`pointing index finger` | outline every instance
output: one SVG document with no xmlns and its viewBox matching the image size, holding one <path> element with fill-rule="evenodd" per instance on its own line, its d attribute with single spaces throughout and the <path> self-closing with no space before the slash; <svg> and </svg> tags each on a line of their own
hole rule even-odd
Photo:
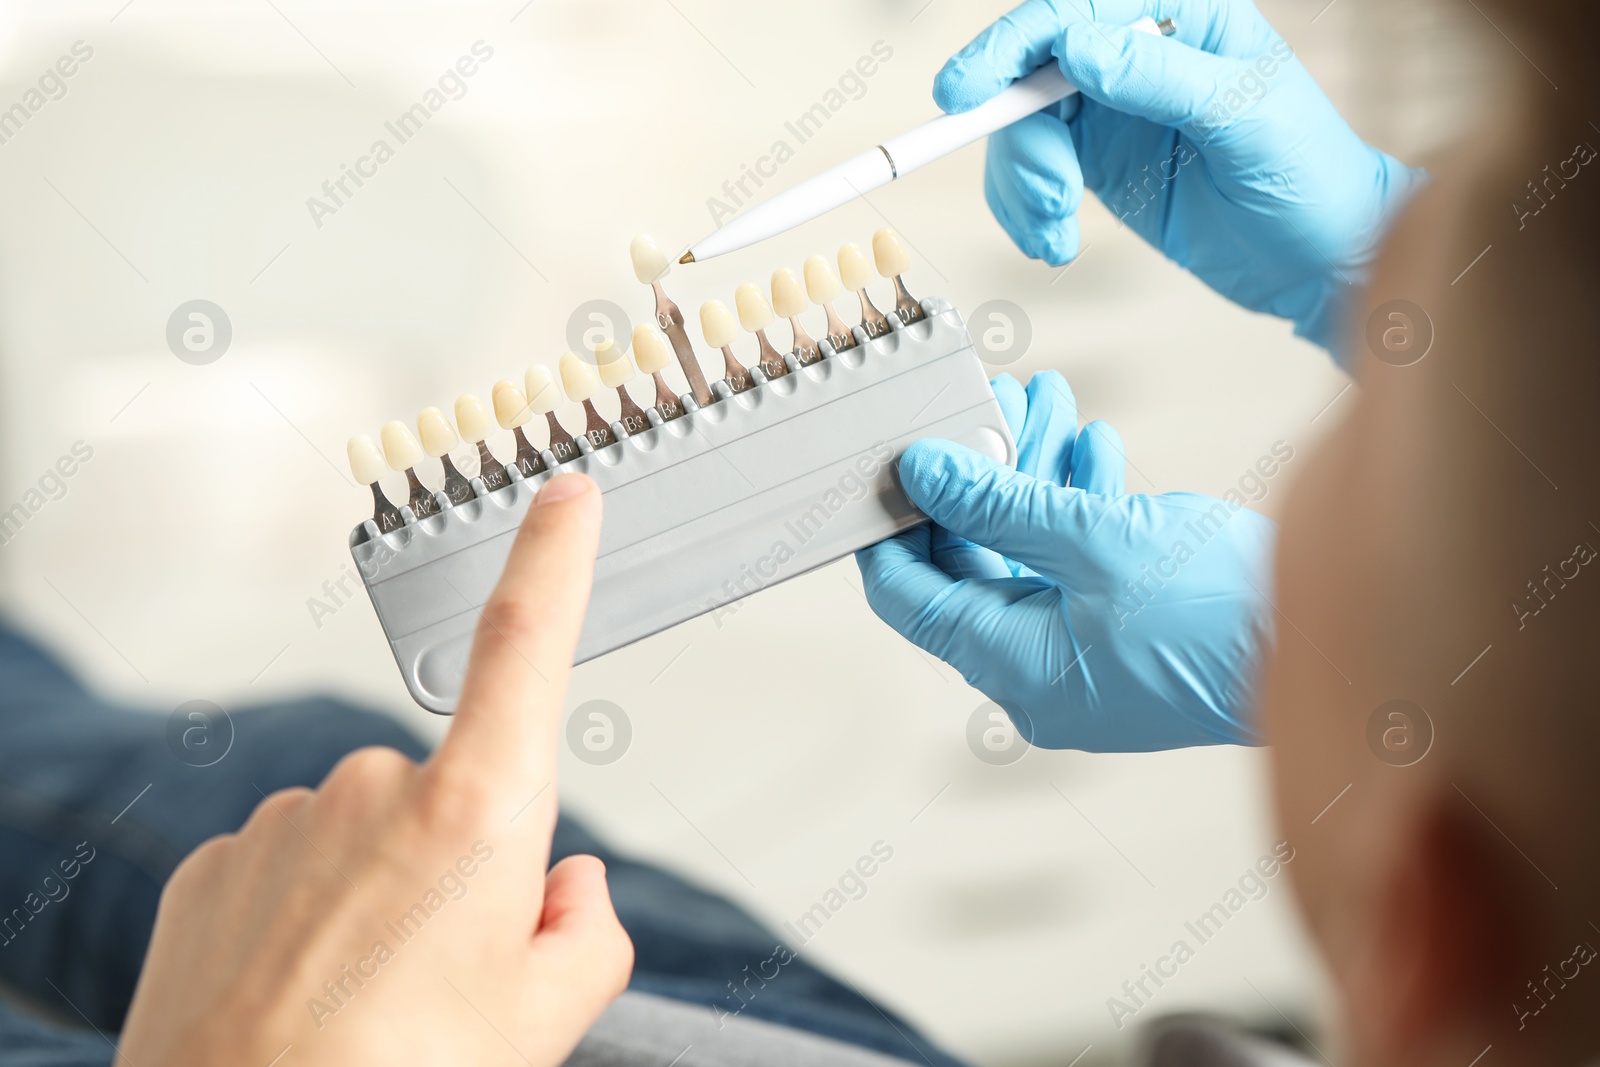
<svg viewBox="0 0 1600 1067">
<path fill-rule="evenodd" d="M 477 781 L 497 780 L 517 789 L 549 783 L 554 777 L 559 718 L 590 591 L 601 523 L 601 495 L 596 484 L 581 474 L 561 474 L 543 485 L 519 528 L 499 582 L 482 609 L 462 690 L 450 731 L 429 763 L 435 770 L 461 771 Z"/>
</svg>

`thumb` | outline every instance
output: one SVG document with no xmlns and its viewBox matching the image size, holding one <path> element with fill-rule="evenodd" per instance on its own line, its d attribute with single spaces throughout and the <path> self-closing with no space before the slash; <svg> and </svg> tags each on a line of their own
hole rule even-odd
<svg viewBox="0 0 1600 1067">
<path fill-rule="evenodd" d="M 603 863 L 594 856 L 574 855 L 558 863 L 546 874 L 542 920 L 529 946 L 530 964 L 522 993 L 522 1019 L 527 1032 L 547 1047 L 559 1046 L 558 1054 L 540 1062 L 565 1062 L 566 1055 L 610 1003 L 625 990 L 633 967 L 634 949 L 613 908 Z"/>
<path fill-rule="evenodd" d="M 913 443 L 905 452 L 899 466 L 901 481 L 911 501 L 940 527 L 1018 562 L 1061 585 L 1073 584 L 1073 574 L 1092 564 L 1090 545 L 1093 528 L 1107 505 L 1105 499 L 1017 472 L 967 447 L 947 441 L 929 439 Z"/>
<path fill-rule="evenodd" d="M 572 855 L 558 863 L 546 874 L 542 916 L 532 944 L 536 958 L 554 963 L 572 985 L 568 992 L 580 992 L 583 1000 L 598 1001 L 595 1013 L 624 989 L 633 965 L 633 945 L 614 910 L 603 862 L 594 856 Z"/>
<path fill-rule="evenodd" d="M 620 927 L 610 896 L 605 864 L 596 857 L 587 855 L 572 855 L 555 864 L 547 874 L 542 912 L 537 937 L 570 937 L 582 939 L 605 933 L 613 926 Z"/>
<path fill-rule="evenodd" d="M 1171 39 L 1115 24 L 1083 21 L 1067 25 L 1053 48 L 1064 76 L 1088 98 L 1119 112 L 1170 127 L 1181 127 L 1207 114 L 1222 84 L 1228 84 L 1240 61 L 1215 55 Z"/>
</svg>

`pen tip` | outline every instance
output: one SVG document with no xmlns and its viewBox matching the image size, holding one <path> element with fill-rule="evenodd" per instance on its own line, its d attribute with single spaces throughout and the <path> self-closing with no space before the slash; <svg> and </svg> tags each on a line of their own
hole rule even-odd
<svg viewBox="0 0 1600 1067">
<path fill-rule="evenodd" d="M 681 264 L 690 264 L 695 262 L 695 258 L 692 251 L 686 251 L 680 258 L 678 262 Z"/>
</svg>

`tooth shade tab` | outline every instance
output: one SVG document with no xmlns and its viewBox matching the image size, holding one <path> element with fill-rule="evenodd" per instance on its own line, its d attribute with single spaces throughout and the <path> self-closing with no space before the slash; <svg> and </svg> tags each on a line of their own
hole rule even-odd
<svg viewBox="0 0 1600 1067">
<path fill-rule="evenodd" d="M 671 360 L 672 354 L 665 336 L 655 327 L 647 323 L 642 323 L 634 328 L 632 335 L 632 353 L 640 371 L 646 374 L 654 374 L 666 368 Z"/>
<path fill-rule="evenodd" d="M 568 398 L 577 403 L 582 403 L 591 399 L 600 391 L 601 383 L 593 368 L 570 351 L 562 355 L 559 362 L 559 369 L 562 386 Z"/>
<path fill-rule="evenodd" d="M 352 473 L 358 483 L 365 485 L 370 485 L 378 481 L 387 470 L 387 464 L 376 443 L 366 433 L 351 437 L 347 445 L 347 455 Z"/>
<path fill-rule="evenodd" d="M 474 394 L 464 394 L 456 400 L 454 407 L 456 422 L 462 436 L 472 442 L 485 441 L 495 430 L 495 422 L 480 400 Z"/>
<path fill-rule="evenodd" d="M 781 268 L 773 273 L 771 280 L 772 305 L 776 314 L 785 318 L 793 318 L 801 314 L 807 306 L 808 302 L 807 294 L 798 276 L 790 268 Z"/>
<path fill-rule="evenodd" d="M 630 247 L 630 253 L 634 271 L 640 283 L 651 284 L 658 281 L 667 274 L 670 268 L 669 260 L 649 234 L 641 234 L 633 238 Z"/>
<path fill-rule="evenodd" d="M 418 465 L 423 458 L 422 449 L 408 427 L 402 422 L 395 420 L 385 424 L 381 432 L 381 440 L 386 461 L 391 468 L 397 471 L 406 471 Z"/>
<path fill-rule="evenodd" d="M 737 288 L 735 295 L 735 304 L 739 320 L 745 330 L 752 333 L 764 329 L 774 321 L 773 309 L 759 287 L 752 283 L 744 283 Z"/>
<path fill-rule="evenodd" d="M 512 380 L 503 380 L 496 383 L 492 392 L 492 402 L 496 418 L 500 425 L 507 429 L 513 429 L 526 423 L 530 416 L 530 410 L 524 392 Z"/>
<path fill-rule="evenodd" d="M 807 258 L 803 265 L 803 273 L 806 289 L 811 301 L 817 304 L 826 304 L 838 296 L 842 290 L 839 280 L 826 259 L 819 254 Z"/>
<path fill-rule="evenodd" d="M 528 406 L 533 413 L 547 414 L 555 410 L 562 402 L 561 392 L 550 369 L 542 364 L 537 364 L 529 367 L 525 374 L 525 387 Z"/>
<path fill-rule="evenodd" d="M 909 253 L 905 244 L 896 231 L 890 228 L 883 228 L 874 233 L 872 240 L 872 249 L 878 273 L 887 278 L 896 277 L 906 272 L 910 265 Z"/>
<path fill-rule="evenodd" d="M 596 363 L 602 384 L 608 388 L 617 389 L 635 377 L 636 372 L 632 362 L 624 351 L 612 342 L 607 341 L 595 350 Z"/>
<path fill-rule="evenodd" d="M 844 286 L 852 291 L 858 292 L 866 288 L 874 278 L 874 271 L 863 250 L 858 244 L 852 242 L 844 245 L 839 249 L 838 255 L 839 275 Z"/>
<path fill-rule="evenodd" d="M 418 433 L 424 452 L 435 458 L 442 457 L 454 448 L 460 441 L 456 431 L 439 408 L 430 406 L 420 412 L 417 419 Z"/>
<path fill-rule="evenodd" d="M 707 344 L 718 349 L 731 346 L 738 335 L 738 325 L 729 309 L 719 300 L 714 299 L 704 303 L 699 311 L 702 331 Z"/>
</svg>

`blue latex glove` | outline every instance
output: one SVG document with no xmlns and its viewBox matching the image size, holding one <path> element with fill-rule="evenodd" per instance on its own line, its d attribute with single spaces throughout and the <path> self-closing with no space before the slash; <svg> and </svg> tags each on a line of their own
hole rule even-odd
<svg viewBox="0 0 1600 1067">
<path fill-rule="evenodd" d="M 1344 298 L 1364 281 L 1386 221 L 1424 174 L 1367 145 L 1351 130 L 1289 47 L 1248 0 L 1026 0 L 949 60 L 934 81 L 934 99 L 947 113 L 972 109 L 1024 74 L 1054 60 L 1081 93 L 989 137 L 985 185 L 986 200 L 1000 224 L 1026 254 L 1060 266 L 1079 251 L 1078 211 L 1085 186 L 1144 239 L 1228 298 L 1250 309 L 1294 320 L 1297 334 L 1334 349 Z M 1177 35 L 1165 39 L 1124 28 L 1142 16 L 1176 19 Z"/>
<path fill-rule="evenodd" d="M 925 440 L 908 447 L 898 468 L 909 498 L 938 525 L 917 527 L 857 553 L 867 597 L 876 614 L 913 643 L 957 668 L 968 681 L 1004 708 L 1025 738 L 1037 746 L 1105 751 L 1147 751 L 1199 744 L 1256 741 L 1250 713 L 1256 669 L 1270 632 L 1270 557 L 1275 526 L 1263 516 L 1227 502 L 1189 493 L 1125 495 L 1123 445 L 1113 429 L 1097 421 L 1078 431 L 1074 396 L 1059 373 L 1036 374 L 1025 390 L 1007 375 L 992 383 L 1020 448 L 1015 472 L 951 441 Z"/>
</svg>

